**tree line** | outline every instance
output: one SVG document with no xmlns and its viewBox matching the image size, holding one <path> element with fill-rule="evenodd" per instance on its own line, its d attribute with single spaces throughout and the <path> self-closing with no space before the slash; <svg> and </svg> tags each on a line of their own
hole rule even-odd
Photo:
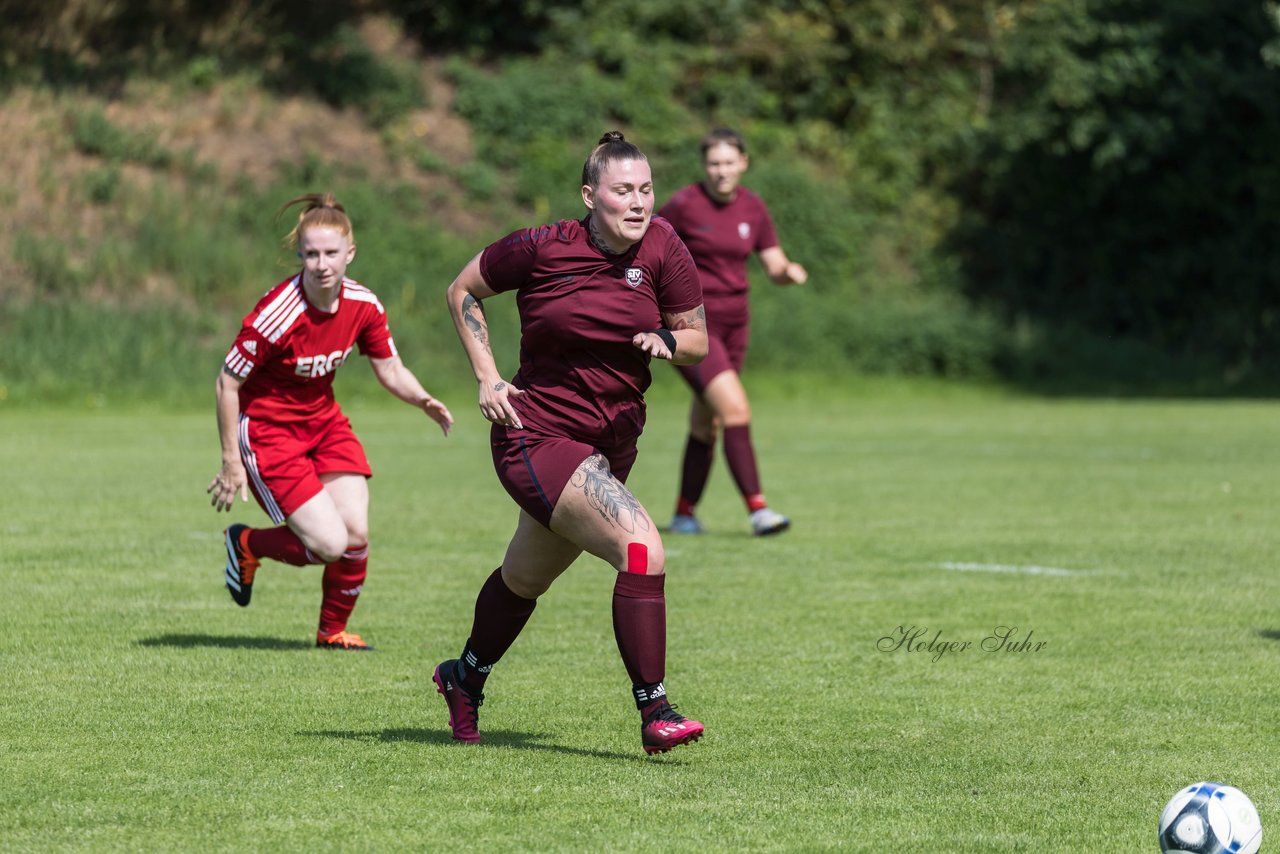
<svg viewBox="0 0 1280 854">
<path fill-rule="evenodd" d="M 677 182 L 696 179 L 696 140 L 712 123 L 739 126 L 753 145 L 753 178 L 776 209 L 786 243 L 814 270 L 817 299 L 761 323 L 779 334 L 822 333 L 832 356 L 854 364 L 888 358 L 887 369 L 944 373 L 995 371 L 1019 378 L 1127 370 L 1134 358 L 1212 376 L 1226 386 L 1273 385 L 1280 369 L 1280 177 L 1274 154 L 1280 144 L 1280 5 L 1269 0 L 948 0 L 903 3 L 898 0 L 590 0 L 568 5 L 535 0 L 379 0 L 190 2 L 0 0 L 0 85 L 82 86 L 108 94 L 132 73 L 221 74 L 254 67 L 265 84 L 363 109 L 374 124 L 390 123 L 425 97 L 412 74 L 380 60 L 352 37 L 353 27 L 370 15 L 389 16 L 431 56 L 446 57 L 458 89 L 457 108 L 472 124 L 483 168 L 503 171 L 523 204 L 556 212 L 574 168 L 563 156 L 566 139 L 582 150 L 611 121 L 627 128 Z M 866 349 L 878 335 L 896 342 L 903 363 Z"/>
</svg>

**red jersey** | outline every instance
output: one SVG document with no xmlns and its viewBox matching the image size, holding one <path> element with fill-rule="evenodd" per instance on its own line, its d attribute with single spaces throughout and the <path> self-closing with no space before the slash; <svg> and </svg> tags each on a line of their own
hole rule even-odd
<svg viewBox="0 0 1280 854">
<path fill-rule="evenodd" d="M 660 210 L 660 215 L 669 221 L 686 244 L 698 268 L 709 317 L 713 315 L 721 322 L 745 322 L 748 315 L 746 262 L 750 255 L 779 245 L 774 224 L 762 199 L 746 188 L 738 187 L 734 199 L 727 203 L 716 201 L 699 182 L 678 190 Z"/>
<path fill-rule="evenodd" d="M 356 282 L 344 277 L 335 313 L 326 313 L 312 306 L 306 298 L 299 273 L 269 290 L 248 315 L 224 362 L 227 369 L 243 381 L 239 396 L 242 415 L 274 422 L 302 422 L 334 415 L 338 410 L 332 387 L 335 372 L 358 344 L 360 354 L 384 360 L 397 354 L 387 323 L 384 308 L 372 292 Z"/>
<path fill-rule="evenodd" d="M 592 243 L 585 218 L 519 230 L 488 246 L 480 256 L 480 270 L 485 281 L 494 292 L 516 290 L 521 326 L 520 370 L 514 383 L 527 394 L 509 399 L 526 426 L 594 444 L 611 445 L 629 442 L 638 437 L 644 421 L 643 394 L 651 382 L 650 357 L 632 344 L 633 335 L 663 326 L 663 315 L 693 310 L 703 302 L 697 272 L 689 252 L 669 224 L 654 217 L 644 237 L 621 256 L 606 255 Z"/>
</svg>

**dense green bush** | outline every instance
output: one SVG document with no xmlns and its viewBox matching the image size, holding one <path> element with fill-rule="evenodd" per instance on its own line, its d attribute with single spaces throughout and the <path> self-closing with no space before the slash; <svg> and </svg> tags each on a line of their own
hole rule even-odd
<svg viewBox="0 0 1280 854">
<path fill-rule="evenodd" d="M 964 205 L 964 222 L 952 235 L 952 247 L 965 262 L 964 291 L 1010 318 L 1027 317 L 1105 338 L 1142 342 L 1146 349 L 1214 365 L 1228 382 L 1254 374 L 1274 377 L 1280 366 L 1280 300 L 1275 271 L 1280 270 L 1280 169 L 1272 153 L 1280 146 L 1280 72 L 1267 50 L 1277 42 L 1276 13 L 1261 3 L 1236 4 L 1228 14 L 1220 4 L 1196 0 L 1171 5 L 1148 0 L 1108 3 L 1077 1 L 1032 9 L 1002 59 L 995 85 L 1009 104 L 977 139 L 970 170 L 958 175 L 954 190 Z"/>
<path fill-rule="evenodd" d="M 128 76 L 140 74 L 178 75 L 197 88 L 206 88 L 221 75 L 248 71 L 268 85 L 288 91 L 312 93 L 335 105 L 361 109 L 374 126 L 382 126 L 424 103 L 424 91 L 415 65 L 373 52 L 360 38 L 353 25 L 388 4 L 358 0 L 330 0 L 320 15 L 308 0 L 269 0 L 247 4 L 215 4 L 181 0 L 123 0 L 109 4 L 80 0 L 50 3 L 39 0 L 0 0 L 0 89 L 20 83 L 83 87 L 111 95 L 119 92 Z M 90 127 L 88 133 L 101 133 L 103 129 Z"/>
<path fill-rule="evenodd" d="M 610 105 L 618 99 L 619 91 L 617 82 L 584 66 L 519 59 L 507 63 L 497 75 L 456 60 L 449 67 L 457 88 L 454 109 L 471 124 L 479 145 L 478 154 L 504 166 L 516 165 L 525 145 L 542 138 L 558 139 L 562 145 L 599 136 L 601 122 L 610 120 Z"/>
<path fill-rule="evenodd" d="M 131 161 L 158 168 L 168 167 L 172 159 L 171 153 L 159 146 L 152 136 L 130 133 L 112 124 L 101 110 L 91 109 L 70 116 L 70 136 L 77 150 L 92 156 L 97 156 L 111 162 Z"/>
<path fill-rule="evenodd" d="M 301 88 L 312 91 L 332 105 L 360 110 L 374 127 L 383 127 L 412 110 L 425 105 L 425 93 L 418 69 L 412 63 L 377 55 L 361 38 L 352 26 L 344 24 L 318 44 L 308 44 L 300 39 L 294 44 L 287 44 L 286 49 L 297 58 L 289 66 L 279 69 L 272 78 L 285 88 Z"/>
</svg>

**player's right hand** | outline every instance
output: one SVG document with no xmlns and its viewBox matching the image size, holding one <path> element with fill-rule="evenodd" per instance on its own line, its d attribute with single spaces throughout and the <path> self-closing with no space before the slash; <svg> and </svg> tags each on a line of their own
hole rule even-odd
<svg viewBox="0 0 1280 854">
<path fill-rule="evenodd" d="M 492 423 L 522 429 L 522 424 L 509 398 L 521 395 L 524 391 L 506 382 L 500 380 L 493 383 L 482 383 L 479 395 L 479 406 L 485 418 Z"/>
<path fill-rule="evenodd" d="M 243 503 L 248 501 L 247 477 L 243 466 L 229 466 L 224 463 L 221 469 L 206 489 L 206 493 L 211 495 L 211 505 L 219 512 L 224 510 L 230 511 L 233 506 L 237 490 Z"/>
</svg>

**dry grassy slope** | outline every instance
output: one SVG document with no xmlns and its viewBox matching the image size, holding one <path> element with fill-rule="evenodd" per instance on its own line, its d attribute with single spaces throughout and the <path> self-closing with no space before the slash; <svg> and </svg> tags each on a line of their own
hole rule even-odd
<svg viewBox="0 0 1280 854">
<path fill-rule="evenodd" d="M 410 115 L 383 133 L 366 126 L 356 111 L 339 111 L 313 99 L 277 96 L 242 79 L 222 80 L 203 92 L 149 80 L 132 80 L 118 98 L 110 100 L 87 94 L 20 88 L 0 98 L 0 293 L 29 294 L 33 284 L 13 260 L 13 238 L 18 229 L 62 237 L 73 256 L 79 246 L 92 245 L 106 218 L 117 214 L 110 205 L 96 206 L 85 202 L 86 174 L 103 167 L 102 161 L 76 151 L 67 128 L 77 111 L 101 109 L 112 123 L 131 132 L 147 134 L 172 153 L 192 151 L 197 162 L 214 167 L 220 183 L 229 189 L 244 178 L 263 183 L 279 172 L 282 163 L 311 156 L 381 181 L 404 183 L 434 195 L 450 178 L 415 167 L 410 147 L 424 146 L 450 168 L 465 164 L 472 156 L 469 127 L 451 111 L 453 92 L 442 74 L 440 62 L 426 57 L 384 21 L 370 21 L 361 31 L 373 49 L 411 57 L 420 65 L 429 106 Z M 179 188 L 184 179 L 179 169 L 160 171 L 126 164 L 121 175 L 130 186 L 144 188 L 155 182 L 169 182 Z M 461 229 L 482 231 L 483 223 L 470 220 L 466 209 L 444 213 Z M 164 288 L 164 282 L 142 283 L 143 290 Z"/>
</svg>

